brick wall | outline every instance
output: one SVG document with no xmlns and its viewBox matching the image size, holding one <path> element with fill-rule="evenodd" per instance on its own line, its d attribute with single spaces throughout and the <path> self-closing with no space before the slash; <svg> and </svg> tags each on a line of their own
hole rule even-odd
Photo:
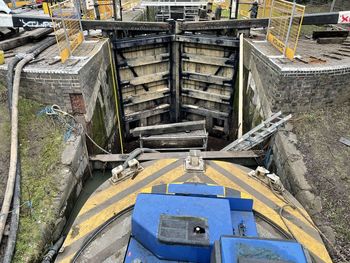
<svg viewBox="0 0 350 263">
<path fill-rule="evenodd" d="M 340 104 L 346 101 L 350 100 L 350 87 L 349 83 L 350 75 L 350 66 L 343 65 L 343 67 L 327 67 L 307 71 L 305 70 L 300 70 L 296 67 L 287 70 L 280 68 L 256 49 L 250 43 L 246 42 L 245 45 L 247 56 L 244 62 L 246 67 L 251 73 L 256 83 L 257 89 L 259 93 L 267 98 L 264 104 L 269 104 L 273 113 L 280 110 L 284 112 L 305 112 L 312 108 L 319 108 L 325 105 Z"/>
<path fill-rule="evenodd" d="M 53 71 L 49 65 L 47 69 L 30 67 L 24 68 L 21 76 L 20 91 L 20 95 L 26 98 L 34 100 L 45 105 L 57 104 L 64 110 L 72 113 L 83 114 L 83 118 L 79 117 L 79 121 L 84 121 L 90 127 L 89 132 L 93 132 L 94 126 L 92 120 L 97 111 L 95 105 L 100 105 L 101 109 L 97 110 L 102 113 L 102 119 L 98 129 L 102 128 L 106 129 L 103 133 L 108 137 L 102 139 L 101 143 L 105 144 L 107 140 L 111 135 L 114 127 L 115 113 L 115 104 L 113 90 L 113 86 L 107 41 L 96 43 L 96 44 L 90 56 L 82 66 L 70 69 L 70 66 L 61 67 L 61 70 Z M 6 85 L 6 80 L 7 68 L 3 65 L 0 69 L 0 82 Z"/>
</svg>

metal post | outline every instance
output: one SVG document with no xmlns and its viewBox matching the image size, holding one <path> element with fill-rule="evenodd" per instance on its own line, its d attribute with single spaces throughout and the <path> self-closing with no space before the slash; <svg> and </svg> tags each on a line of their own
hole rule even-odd
<svg viewBox="0 0 350 263">
<path fill-rule="evenodd" d="M 116 0 L 112 0 L 113 6 L 113 13 L 114 21 L 117 21 L 117 15 L 116 4 Z"/>
<path fill-rule="evenodd" d="M 120 20 L 122 21 L 123 20 L 122 17 L 122 10 L 123 12 L 122 8 L 123 10 L 121 0 L 119 0 L 119 4 L 120 16 Z"/>
<path fill-rule="evenodd" d="M 335 3 L 336 5 L 336 0 L 333 0 L 331 5 L 330 12 L 333 12 L 334 11 Z"/>
<path fill-rule="evenodd" d="M 240 34 L 240 39 L 239 58 L 239 88 L 238 115 L 238 138 L 241 138 L 243 134 L 243 39 L 243 34 Z"/>
<path fill-rule="evenodd" d="M 263 18 L 267 17 L 266 16 L 266 11 L 267 1 L 269 0 L 264 0 L 264 7 Z"/>
<path fill-rule="evenodd" d="M 100 20 L 101 16 L 100 18 L 100 14 L 98 6 L 97 0 L 92 1 L 94 2 L 94 7 L 96 15 L 96 19 L 99 20 Z"/>
<path fill-rule="evenodd" d="M 80 1 L 76 1 L 76 2 L 78 5 L 79 6 L 73 5 L 77 8 L 75 8 L 76 14 L 78 18 L 79 23 L 80 31 L 83 32 L 83 30 L 81 20 L 81 10 L 82 10 L 81 8 Z M 84 39 L 84 34 L 82 33 L 82 37 L 84 42 L 85 37 Z"/>
<path fill-rule="evenodd" d="M 274 4 L 274 0 L 272 0 L 271 6 L 270 9 L 270 13 L 269 17 L 267 30 L 266 39 L 267 40 L 270 29 L 272 14 Z"/>
<path fill-rule="evenodd" d="M 294 0 L 293 2 L 293 6 L 292 13 L 290 19 L 288 30 L 286 37 L 285 43 L 284 50 L 283 54 L 286 55 L 286 52 L 289 38 L 290 34 L 293 21 L 296 7 L 296 1 Z"/>
</svg>

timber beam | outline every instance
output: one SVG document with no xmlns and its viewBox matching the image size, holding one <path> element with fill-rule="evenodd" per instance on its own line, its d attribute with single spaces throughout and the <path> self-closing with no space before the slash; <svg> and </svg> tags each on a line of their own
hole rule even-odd
<svg viewBox="0 0 350 263">
<path fill-rule="evenodd" d="M 242 29 L 262 27 L 267 27 L 269 18 L 264 18 L 262 19 L 249 19 L 241 20 L 243 19 L 227 20 L 210 21 L 198 22 L 184 22 L 179 24 L 180 30 L 185 31 L 209 31 L 213 30 L 234 29 Z M 334 24 L 338 24 L 340 14 L 337 12 L 333 12 L 331 13 L 323 13 L 309 14 L 305 14 L 303 20 L 303 25 L 317 25 Z"/>
<path fill-rule="evenodd" d="M 230 37 L 224 37 L 209 35 L 204 35 L 200 34 L 202 35 L 176 35 L 175 40 L 180 42 L 189 43 L 200 44 L 211 45 L 229 47 L 237 47 L 239 46 L 239 42 L 236 38 Z M 201 22 L 195 22 L 198 23 L 203 23 Z"/>
<path fill-rule="evenodd" d="M 231 86 L 232 79 L 220 76 L 214 75 L 203 74 L 195 72 L 183 71 L 182 75 L 183 79 L 188 79 L 201 82 L 210 83 L 208 84 L 224 85 Z"/>
<path fill-rule="evenodd" d="M 209 65 L 226 67 L 233 68 L 235 61 L 230 58 L 220 57 L 207 56 L 190 53 L 183 53 L 182 56 L 182 61 L 191 62 L 201 64 Z"/>
<path fill-rule="evenodd" d="M 225 120 L 228 118 L 229 114 L 225 112 L 223 112 L 212 110 L 207 109 L 192 105 L 184 104 L 181 106 L 181 110 L 185 111 L 186 112 L 195 114 L 200 115 L 206 117 L 210 117 Z"/>
<path fill-rule="evenodd" d="M 162 104 L 152 109 L 145 110 L 136 112 L 128 113 L 125 114 L 125 121 L 128 122 L 137 120 L 141 120 L 142 118 L 146 118 L 164 113 L 169 111 L 170 105 L 168 104 Z"/>
<path fill-rule="evenodd" d="M 145 32 L 170 32 L 173 30 L 171 23 L 161 22 L 135 22 L 113 21 L 89 20 L 82 20 L 82 25 L 84 30 L 93 29 L 97 29 L 115 31 L 115 30 Z M 247 19 L 243 20 L 239 19 L 233 20 L 208 21 L 198 22 L 182 22 L 179 26 L 179 30 L 184 31 L 204 31 L 230 29 L 244 29 L 254 27 L 267 27 L 268 23 L 268 18 L 262 19 Z M 49 17 L 35 16 L 30 16 L 23 14 L 13 14 L 9 15 L 5 14 L 0 14 L 0 18 L 1 26 L 6 27 L 27 27 L 32 28 L 53 27 L 53 22 Z M 303 25 L 313 25 L 338 24 L 339 18 L 341 14 L 338 12 L 330 12 L 332 13 L 327 13 L 305 14 L 303 21 Z"/>
<path fill-rule="evenodd" d="M 230 152 L 214 151 L 202 151 L 201 156 L 206 160 L 219 160 L 226 161 L 247 166 L 256 166 L 258 158 L 263 156 L 263 151 L 246 151 L 236 152 L 228 151 Z M 128 158 L 129 154 L 101 154 L 99 155 L 90 156 L 90 161 L 92 162 L 95 169 L 106 169 L 106 163 L 108 168 L 112 168 L 119 164 L 123 162 Z M 188 151 L 186 152 L 180 152 L 158 153 L 143 153 L 136 158 L 140 161 L 148 161 L 166 159 L 185 159 L 188 155 Z"/>
<path fill-rule="evenodd" d="M 154 36 L 147 36 L 131 38 L 124 38 L 121 40 L 114 41 L 114 48 L 121 49 L 126 48 L 137 47 L 141 46 L 159 44 L 166 43 L 170 42 L 173 38 L 173 36 L 171 35 L 164 35 L 162 36 L 156 35 Z"/>
<path fill-rule="evenodd" d="M 142 127 L 138 127 L 132 130 L 131 129 L 131 134 L 136 137 L 140 136 L 141 135 L 156 135 L 168 133 L 174 133 L 191 131 L 196 130 L 203 130 L 205 127 L 205 120 L 202 120 L 198 121 L 193 121 L 165 124 L 155 125 Z"/>
<path fill-rule="evenodd" d="M 142 85 L 153 82 L 164 80 L 169 78 L 169 72 L 167 71 L 158 73 L 156 73 L 132 78 L 134 79 L 122 81 L 121 84 L 122 86 L 131 85 L 133 86 Z"/>
<path fill-rule="evenodd" d="M 163 54 L 147 56 L 145 56 L 138 58 L 126 58 L 122 60 L 118 63 L 118 66 L 121 68 L 136 67 L 143 66 L 160 63 L 164 62 L 169 61 L 169 53 L 163 53 Z"/>
</svg>

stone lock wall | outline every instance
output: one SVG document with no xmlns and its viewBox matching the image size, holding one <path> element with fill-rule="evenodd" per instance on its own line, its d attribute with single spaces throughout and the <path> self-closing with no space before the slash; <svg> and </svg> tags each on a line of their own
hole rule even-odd
<svg viewBox="0 0 350 263">
<path fill-rule="evenodd" d="M 20 95 L 26 98 L 34 100 L 47 105 L 57 104 L 64 110 L 78 116 L 78 120 L 83 123 L 91 137 L 97 137 L 96 140 L 104 146 L 112 135 L 115 122 L 115 102 L 114 98 L 110 58 L 109 53 L 107 40 L 98 40 L 88 57 L 83 57 L 81 61 L 77 65 L 60 67 L 53 68 L 40 66 L 34 67 L 35 64 L 25 67 L 21 75 L 20 91 Z M 7 69 L 3 65 L 0 69 L 0 81 L 6 85 L 6 79 Z M 103 119 L 101 120 L 95 115 L 102 112 Z"/>
<path fill-rule="evenodd" d="M 350 100 L 349 84 L 350 72 L 350 65 L 330 66 L 321 66 L 318 68 L 297 68 L 299 66 L 281 67 L 275 63 L 256 48 L 250 42 L 245 41 L 244 50 L 245 48 L 245 56 L 244 65 L 248 70 L 259 89 L 261 89 L 260 94 L 264 93 L 268 101 L 263 104 L 268 104 L 271 108 L 272 112 L 281 111 L 286 113 L 301 112 L 305 112 L 312 108 L 318 108 L 327 105 L 337 104 Z"/>
<path fill-rule="evenodd" d="M 325 65 L 316 69 L 304 69 L 297 66 L 281 67 L 275 63 L 256 48 L 249 41 L 245 41 L 244 50 L 245 82 L 244 115 L 244 126 L 246 131 L 257 125 L 264 119 L 268 118 L 274 112 L 282 111 L 284 114 L 291 113 L 299 113 L 306 112 L 311 109 L 323 108 L 327 105 L 340 105 L 344 102 L 350 100 L 350 88 L 348 84 L 350 77 L 350 65 L 330 66 Z M 314 219 L 316 224 L 318 224 L 321 230 L 328 234 L 335 235 L 325 226 L 320 224 L 317 220 L 319 214 L 322 213 L 322 201 L 320 197 L 316 195 L 313 188 L 306 179 L 307 168 L 304 162 L 302 153 L 297 149 L 298 138 L 293 132 L 293 126 L 288 122 L 272 139 L 272 164 L 271 168 L 281 179 L 287 190 L 292 193 Z"/>
</svg>

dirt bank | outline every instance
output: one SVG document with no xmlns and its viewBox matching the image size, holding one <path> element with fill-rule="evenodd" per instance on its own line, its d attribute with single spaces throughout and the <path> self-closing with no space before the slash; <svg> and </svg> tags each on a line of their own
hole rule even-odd
<svg viewBox="0 0 350 263">
<path fill-rule="evenodd" d="M 332 229 L 335 233 L 335 237 L 330 236 L 330 232 L 325 234 L 331 239 L 335 239 L 335 246 L 343 255 L 347 257 L 347 262 L 350 262 L 350 233 L 349 229 L 350 215 L 350 147 L 339 142 L 340 137 L 345 137 L 350 138 L 350 102 L 344 105 L 336 107 L 331 107 L 298 115 L 293 122 L 294 130 L 298 138 L 298 148 L 302 152 L 304 161 L 307 168 L 306 178 L 313 188 L 314 192 L 322 198 L 322 211 L 315 220 L 318 224 Z M 334 262 L 340 262 L 339 258 L 333 254 Z"/>
</svg>

